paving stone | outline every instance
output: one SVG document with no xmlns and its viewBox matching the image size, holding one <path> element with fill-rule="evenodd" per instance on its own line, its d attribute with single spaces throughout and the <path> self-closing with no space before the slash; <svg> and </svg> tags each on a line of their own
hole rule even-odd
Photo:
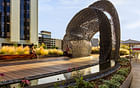
<svg viewBox="0 0 140 88">
<path fill-rule="evenodd" d="M 135 62 L 137 61 L 132 61 L 133 74 L 133 78 L 132 83 L 130 88 L 140 88 L 140 62 L 139 61 Z"/>
</svg>

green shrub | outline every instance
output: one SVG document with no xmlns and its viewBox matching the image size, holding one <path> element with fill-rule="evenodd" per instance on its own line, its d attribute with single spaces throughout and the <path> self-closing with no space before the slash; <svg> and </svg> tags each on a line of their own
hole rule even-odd
<svg viewBox="0 0 140 88">
<path fill-rule="evenodd" d="M 122 75 L 116 74 L 112 76 L 112 80 L 113 79 L 117 81 L 122 82 L 125 80 L 125 77 Z"/>
<path fill-rule="evenodd" d="M 13 44 L 14 47 L 18 47 L 18 44 L 16 43 Z"/>
<path fill-rule="evenodd" d="M 99 85 L 99 88 L 109 88 L 109 86 L 105 84 L 101 84 L 103 85 Z"/>
<path fill-rule="evenodd" d="M 125 62 L 123 63 L 128 62 L 130 61 L 126 58 L 121 58 L 117 60 L 120 62 Z"/>
<path fill-rule="evenodd" d="M 120 65 L 122 66 L 126 66 L 130 63 L 129 62 L 125 62 L 125 63 L 120 62 Z"/>
<path fill-rule="evenodd" d="M 121 68 L 121 69 L 117 71 L 117 74 L 124 75 L 122 76 L 127 76 L 129 72 L 129 69 L 127 68 Z"/>
<path fill-rule="evenodd" d="M 109 86 L 109 88 L 119 88 L 120 84 L 120 82 L 113 79 L 109 80 L 104 80 L 104 84 L 105 84 Z"/>
<path fill-rule="evenodd" d="M 47 47 L 43 42 L 40 47 L 44 47 L 42 48 L 47 49 Z"/>
<path fill-rule="evenodd" d="M 79 77 L 75 79 L 76 81 L 76 85 L 74 86 L 70 86 L 67 88 L 94 88 L 94 85 L 91 83 L 87 81 L 83 80 L 83 77 Z"/>
<path fill-rule="evenodd" d="M 124 66 L 129 64 L 129 60 L 126 58 L 122 58 L 118 59 L 118 60 L 120 64 L 120 65 Z"/>
<path fill-rule="evenodd" d="M 35 50 L 37 47 L 36 43 L 34 46 Z"/>
</svg>

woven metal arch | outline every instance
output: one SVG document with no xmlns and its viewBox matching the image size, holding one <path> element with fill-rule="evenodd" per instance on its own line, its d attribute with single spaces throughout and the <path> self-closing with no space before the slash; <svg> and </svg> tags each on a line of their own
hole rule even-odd
<svg viewBox="0 0 140 88">
<path fill-rule="evenodd" d="M 82 10 L 74 16 L 68 25 L 66 31 L 66 33 L 63 40 L 64 40 L 64 42 L 63 47 L 64 51 L 71 53 L 73 57 L 77 57 L 86 56 L 90 55 L 91 51 L 91 46 L 90 41 L 93 36 L 98 32 L 100 32 L 100 62 L 109 62 L 111 58 L 115 59 L 116 61 L 119 56 L 120 38 L 120 25 L 118 15 L 116 10 L 112 4 L 112 3 L 106 0 L 101 0 L 103 1 L 98 1 L 89 6 L 89 7 Z M 112 17 L 111 19 L 113 23 L 112 25 L 110 20 L 104 13 L 104 12 L 108 12 L 111 16 Z M 115 47 L 113 47 L 113 40 L 112 35 L 113 37 L 115 36 L 114 40 L 115 42 Z M 114 27 L 112 29 L 111 25 L 112 26 Z"/>
<path fill-rule="evenodd" d="M 89 8 L 95 8 L 104 12 L 106 12 L 110 14 L 111 15 L 111 19 L 113 23 L 112 27 L 113 26 L 112 32 L 114 32 L 114 36 L 113 34 L 115 41 L 114 39 L 115 42 L 114 47 L 112 53 L 112 58 L 116 60 L 116 62 L 119 57 L 119 53 L 120 41 L 120 23 L 118 14 L 116 9 L 110 1 L 106 0 L 101 0 L 99 1 L 98 1 L 90 5 Z"/>
</svg>

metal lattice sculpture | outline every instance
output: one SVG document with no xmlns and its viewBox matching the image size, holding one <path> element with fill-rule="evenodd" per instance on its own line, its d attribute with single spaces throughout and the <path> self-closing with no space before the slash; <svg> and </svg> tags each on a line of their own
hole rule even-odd
<svg viewBox="0 0 140 88">
<path fill-rule="evenodd" d="M 112 3 L 107 0 L 102 0 L 98 1 L 89 6 L 89 7 L 82 10 L 74 16 L 68 25 L 66 31 L 66 33 L 63 40 L 64 40 L 63 48 L 66 52 L 68 48 L 69 52 L 70 50 L 73 57 L 77 57 L 86 56 L 90 55 L 91 51 L 91 46 L 90 41 L 93 36 L 98 32 L 100 32 L 100 62 L 108 62 L 112 58 L 117 61 L 117 58 L 119 58 L 120 39 L 120 24 L 117 12 L 115 8 L 112 4 Z M 110 19 L 106 16 L 105 12 L 106 12 L 111 15 L 111 19 Z"/>
</svg>

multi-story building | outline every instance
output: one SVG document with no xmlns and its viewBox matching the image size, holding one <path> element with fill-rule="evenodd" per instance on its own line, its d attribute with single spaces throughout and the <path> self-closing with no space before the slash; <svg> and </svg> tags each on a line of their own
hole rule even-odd
<svg viewBox="0 0 140 88">
<path fill-rule="evenodd" d="M 99 46 L 99 42 L 98 38 L 92 38 L 91 41 L 91 45 L 94 47 L 98 47 Z"/>
<path fill-rule="evenodd" d="M 48 47 L 46 48 L 50 48 L 52 46 L 50 45 L 51 39 L 51 32 L 45 31 L 41 31 L 39 34 L 39 44 L 43 43 Z"/>
<path fill-rule="evenodd" d="M 18 44 L 24 44 L 28 45 L 33 44 L 38 44 L 38 0 L 0 0 L 0 46 L 3 45 L 8 45 L 17 43 Z"/>
<path fill-rule="evenodd" d="M 61 39 L 57 39 L 51 38 L 51 32 L 45 31 L 41 31 L 41 33 L 39 35 L 39 42 L 40 44 L 43 43 L 48 47 L 46 48 L 51 48 L 56 47 L 60 49 L 62 48 L 62 40 Z"/>
<path fill-rule="evenodd" d="M 62 40 L 60 39 L 56 39 L 52 38 L 51 41 L 50 45 L 52 46 L 50 47 L 55 47 L 61 49 L 62 49 Z"/>
</svg>

